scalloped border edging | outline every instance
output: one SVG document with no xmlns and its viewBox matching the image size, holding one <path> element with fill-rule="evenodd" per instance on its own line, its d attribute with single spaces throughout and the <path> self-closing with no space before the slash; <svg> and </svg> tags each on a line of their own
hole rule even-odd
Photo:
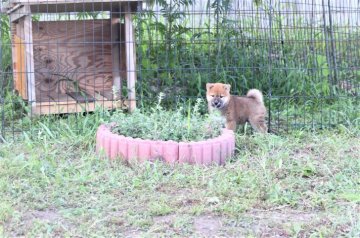
<svg viewBox="0 0 360 238">
<path fill-rule="evenodd" d="M 111 132 L 109 127 L 105 125 L 101 125 L 97 130 L 96 141 L 96 153 L 103 152 L 108 158 L 113 159 L 120 157 L 125 160 L 137 160 L 141 162 L 148 160 L 152 161 L 159 158 L 171 164 L 178 163 L 185 163 L 201 165 L 205 165 L 216 164 L 221 165 L 225 164 L 226 159 L 232 156 L 235 150 L 235 136 L 233 131 L 226 129 L 224 129 L 222 134 L 218 137 L 202 141 L 196 142 L 155 141 L 122 136 Z"/>
</svg>

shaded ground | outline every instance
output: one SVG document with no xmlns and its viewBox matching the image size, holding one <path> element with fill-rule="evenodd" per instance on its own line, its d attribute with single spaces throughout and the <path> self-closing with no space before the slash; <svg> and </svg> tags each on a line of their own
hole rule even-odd
<svg viewBox="0 0 360 238">
<path fill-rule="evenodd" d="M 360 139 L 355 135 L 345 133 L 323 132 L 319 134 L 300 132 L 295 134 L 284 136 L 239 135 L 237 141 L 237 156 L 224 167 L 169 166 L 159 163 L 127 166 L 119 162 L 111 163 L 97 158 L 93 151 L 92 146 L 84 145 L 85 138 L 45 138 L 30 141 L 25 139 L 18 142 L 0 145 L 0 235 L 7 237 L 151 237 L 309 237 L 336 237 L 341 236 L 356 237 L 360 236 L 360 159 Z"/>
</svg>

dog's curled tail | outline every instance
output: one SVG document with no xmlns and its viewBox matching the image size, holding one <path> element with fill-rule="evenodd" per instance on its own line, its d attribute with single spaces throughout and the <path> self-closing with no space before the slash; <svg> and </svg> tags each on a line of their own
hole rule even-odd
<svg viewBox="0 0 360 238">
<path fill-rule="evenodd" d="M 263 103 L 263 95 L 259 90 L 255 89 L 250 89 L 252 90 L 249 90 L 246 96 L 250 98 L 252 98 L 256 101 L 260 103 Z"/>
</svg>

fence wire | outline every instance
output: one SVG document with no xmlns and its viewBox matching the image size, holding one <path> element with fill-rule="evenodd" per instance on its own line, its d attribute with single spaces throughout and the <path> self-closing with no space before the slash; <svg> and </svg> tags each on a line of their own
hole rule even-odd
<svg viewBox="0 0 360 238">
<path fill-rule="evenodd" d="M 1 138 L 14 138 L 19 133 L 32 130 L 40 123 L 47 123 L 56 127 L 60 120 L 76 121 L 77 115 L 87 112 L 109 110 L 126 107 L 147 107 L 162 91 L 166 96 L 166 106 L 171 107 L 200 97 L 205 98 L 205 84 L 209 82 L 222 82 L 231 84 L 232 94 L 243 95 L 252 87 L 263 91 L 268 111 L 268 123 L 271 131 L 280 133 L 298 129 L 319 129 L 335 127 L 341 124 L 348 127 L 359 126 L 360 52 L 359 41 L 360 6 L 357 0 L 334 1 L 326 0 L 175 0 L 133 1 L 82 0 L 76 1 L 46 0 L 16 0 L 1 2 L 1 27 L 0 62 L 1 68 L 0 87 Z"/>
</svg>

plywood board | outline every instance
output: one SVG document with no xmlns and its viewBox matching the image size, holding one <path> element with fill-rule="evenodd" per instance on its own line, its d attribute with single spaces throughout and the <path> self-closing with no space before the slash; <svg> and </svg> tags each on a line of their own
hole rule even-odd
<svg viewBox="0 0 360 238">
<path fill-rule="evenodd" d="M 71 91 L 85 91 L 91 94 L 94 92 L 111 90 L 113 84 L 112 47 L 111 22 L 108 18 L 107 20 L 93 20 L 71 21 L 49 22 L 33 22 L 34 55 L 36 86 L 36 95 L 40 98 L 45 95 L 55 92 L 61 94 Z M 125 59 L 120 59 L 120 78 L 126 78 L 126 66 L 125 53 L 120 52 L 120 56 L 123 55 Z M 124 44 L 125 39 L 119 39 L 118 42 Z"/>
<path fill-rule="evenodd" d="M 105 91 L 102 91 L 96 92 L 105 98 L 107 100 L 118 100 L 121 98 L 114 98 L 114 92 L 109 90 Z"/>
<path fill-rule="evenodd" d="M 85 92 L 81 92 L 82 91 L 78 92 L 67 92 L 68 95 L 72 97 L 72 98 L 76 100 L 76 102 L 81 103 L 90 102 L 94 102 L 95 100 L 95 98 Z"/>
</svg>

